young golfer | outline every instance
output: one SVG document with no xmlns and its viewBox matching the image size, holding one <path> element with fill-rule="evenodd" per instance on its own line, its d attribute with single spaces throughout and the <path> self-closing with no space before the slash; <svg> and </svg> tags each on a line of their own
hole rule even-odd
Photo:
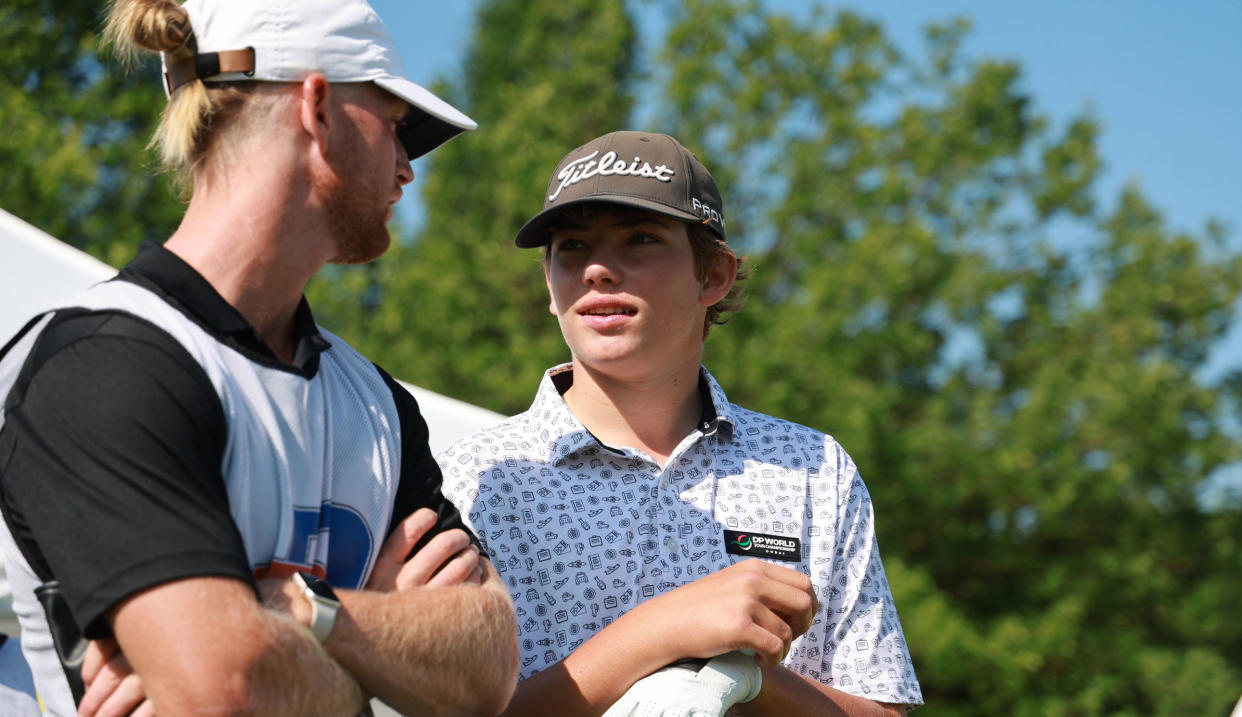
<svg viewBox="0 0 1242 717">
<path fill-rule="evenodd" d="M 854 463 L 830 435 L 733 405 L 700 361 L 708 329 L 740 306 L 737 259 L 728 244 L 721 194 L 699 159 L 668 135 L 615 131 L 569 152 L 552 173 L 542 210 L 517 233 L 517 246 L 542 249 L 550 301 L 572 360 L 546 371 L 530 410 L 457 444 L 440 457 L 447 493 L 482 538 L 516 605 L 521 655 L 520 680 L 509 714 L 599 715 L 644 677 L 684 658 L 713 658 L 743 650 L 757 674 L 734 682 L 750 684 L 717 700 L 722 710 L 741 698 L 744 715 L 900 714 L 922 700 L 875 540 L 872 504 Z M 673 693 L 690 683 L 670 677 Z"/>
</svg>

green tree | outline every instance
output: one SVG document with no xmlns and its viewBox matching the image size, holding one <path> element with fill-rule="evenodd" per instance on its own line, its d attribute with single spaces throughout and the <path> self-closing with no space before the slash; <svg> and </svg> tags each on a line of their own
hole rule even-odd
<svg viewBox="0 0 1242 717">
<path fill-rule="evenodd" d="M 158 78 L 158 66 L 146 65 L 128 74 L 106 64 L 98 51 L 104 4 L 88 0 L 7 0 L 0 8 L 0 167 L 0 206 L 55 236 L 118 267 L 134 255 L 141 240 L 163 241 L 176 226 L 184 209 L 171 192 L 168 178 L 151 172 L 155 160 L 145 147 L 165 102 Z"/>
<path fill-rule="evenodd" d="M 569 357 L 548 308 L 537 252 L 518 250 L 511 241 L 523 222 L 541 208 L 541 194 L 550 170 L 568 149 L 625 123 L 630 112 L 635 30 L 625 7 L 616 3 L 499 0 L 481 5 L 460 88 L 438 87 L 436 91 L 463 108 L 480 123 L 480 128 L 450 143 L 433 154 L 425 194 L 427 223 L 411 244 L 400 245 L 373 268 L 331 272 L 313 296 L 322 316 L 351 330 L 347 337 L 402 378 L 460 398 L 514 413 L 527 407 L 543 369 Z"/>
<path fill-rule="evenodd" d="M 401 377 L 506 412 L 526 407 L 541 370 L 567 355 L 546 304 L 536 253 L 514 249 L 510 237 L 539 207 L 549 168 L 572 146 L 630 123 L 638 97 L 656 108 L 647 128 L 675 133 L 712 168 L 726 195 L 730 237 L 758 269 L 747 308 L 709 338 L 706 361 L 736 401 L 831 432 L 851 451 L 876 499 L 881 545 L 931 715 L 1224 715 L 1242 683 L 1240 504 L 1203 505 L 1207 477 L 1242 458 L 1242 447 L 1228 428 L 1240 419 L 1242 372 L 1235 365 L 1207 384 L 1200 371 L 1242 297 L 1242 259 L 1212 225 L 1195 236 L 1172 232 L 1138 188 L 1127 188 L 1107 212 L 1093 203 L 1097 124 L 1089 114 L 1056 124 L 1038 113 L 1015 63 L 964 57 L 959 48 L 966 22 L 929 27 L 925 55 L 899 53 L 876 24 L 848 11 L 786 16 L 740 0 L 667 2 L 668 33 L 653 77 L 642 76 L 631 13 L 620 3 L 491 0 L 481 5 L 460 89 L 436 89 L 481 121 L 481 127 L 432 155 L 425 226 L 374 266 L 329 269 L 310 291 L 321 320 Z M 182 212 L 144 147 L 164 102 L 152 67 L 127 75 L 103 66 L 97 46 L 99 3 L 10 0 L 0 13 L 0 205 L 116 265 L 132 255 L 139 240 L 167 237 Z"/>
<path fill-rule="evenodd" d="M 890 576 L 932 715 L 1221 715 L 1242 681 L 1242 626 L 1231 618 L 1242 584 L 1236 558 L 1240 505 L 1203 509 L 1199 492 L 1211 472 L 1242 457 L 1225 418 L 1242 397 L 1242 376 L 1234 369 L 1210 387 L 1194 379 L 1242 293 L 1242 261 L 1211 227 L 1198 237 L 1172 234 L 1137 189 L 1128 189 L 1108 214 L 1094 206 L 1097 123 L 1087 114 L 1056 125 L 1038 114 L 1013 62 L 967 59 L 958 48 L 969 25 L 960 21 L 928 28 L 926 56 L 906 57 L 887 40 L 881 27 L 851 12 L 816 11 L 805 19 L 770 13 L 754 2 L 695 0 L 668 5 L 671 27 L 654 78 L 634 85 L 633 30 L 619 5 L 531 6 L 499 1 L 483 4 L 466 71 L 465 97 L 483 128 L 436 153 L 426 196 L 429 220 L 420 235 L 373 268 L 335 272 L 323 286 L 336 324 L 404 378 L 504 411 L 524 409 L 540 371 L 564 356 L 533 256 L 513 249 L 508 239 L 537 208 L 548 170 L 570 146 L 625 125 L 635 97 L 659 96 L 653 129 L 672 132 L 703 157 L 726 191 L 730 237 L 758 269 L 747 308 L 709 339 L 707 360 L 736 401 L 824 429 L 841 439 L 869 479 Z"/>
<path fill-rule="evenodd" d="M 1224 714 L 1242 681 L 1242 624 L 1229 617 L 1242 588 L 1237 558 L 1239 506 L 1205 512 L 1197 497 L 1207 475 L 1242 456 L 1222 417 L 1239 399 L 1236 370 L 1217 386 L 1203 386 L 1193 378 L 1224 333 L 1242 289 L 1242 261 L 1211 228 L 1199 237 L 1172 234 L 1136 189 L 1126 191 L 1111 214 L 1101 216 L 1090 197 L 1097 168 L 1095 121 L 1083 115 L 1057 128 L 1035 112 L 1014 63 L 962 58 L 963 21 L 929 28 L 927 58 L 902 57 L 876 25 L 848 12 L 816 12 L 808 22 L 766 12 L 755 2 L 695 0 L 681 3 L 665 52 L 664 125 L 698 151 L 726 186 L 730 233 L 758 267 L 748 308 L 709 341 L 707 363 L 740 402 L 828 430 L 852 452 L 877 499 L 880 536 L 931 715 Z"/>
</svg>

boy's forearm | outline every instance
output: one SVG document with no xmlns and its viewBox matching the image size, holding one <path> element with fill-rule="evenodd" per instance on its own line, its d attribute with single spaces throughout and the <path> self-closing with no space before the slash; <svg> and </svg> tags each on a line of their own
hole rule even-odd
<svg viewBox="0 0 1242 717">
<path fill-rule="evenodd" d="M 883 704 L 844 692 L 800 676 L 783 666 L 763 669 L 763 687 L 759 695 L 753 701 L 735 706 L 733 714 L 739 717 L 890 717 L 905 715 L 909 706 Z"/>
</svg>

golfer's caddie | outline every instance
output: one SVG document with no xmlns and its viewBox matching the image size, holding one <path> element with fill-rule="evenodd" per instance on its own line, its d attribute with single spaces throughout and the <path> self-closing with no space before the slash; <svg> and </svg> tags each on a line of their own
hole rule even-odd
<svg viewBox="0 0 1242 717">
<path fill-rule="evenodd" d="M 507 703 L 517 672 L 513 614 L 509 596 L 440 491 L 441 475 L 428 449 L 426 425 L 413 399 L 388 374 L 316 324 L 302 290 L 323 264 L 367 262 L 385 253 L 391 208 L 413 177 L 410 163 L 475 123 L 407 78 L 382 21 L 364 0 L 119 0 L 110 8 L 109 35 L 121 50 L 160 52 L 169 102 L 154 140 L 165 163 L 190 178 L 192 193 L 182 223 L 163 245 L 149 243 L 119 275 L 33 321 L 6 346 L 0 364 L 0 503 L 5 523 L 0 535 L 25 652 L 48 713 L 354 715 L 374 696 L 409 714 L 496 714 Z"/>
</svg>

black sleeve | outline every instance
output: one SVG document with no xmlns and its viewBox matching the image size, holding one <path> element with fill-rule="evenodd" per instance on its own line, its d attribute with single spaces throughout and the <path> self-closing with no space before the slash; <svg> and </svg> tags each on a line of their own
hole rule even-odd
<svg viewBox="0 0 1242 717">
<path fill-rule="evenodd" d="M 479 545 L 478 538 L 464 523 L 457 508 L 442 493 L 442 473 L 430 449 L 428 428 L 414 397 L 385 371 L 376 366 L 391 391 L 396 404 L 402 431 L 402 451 L 400 480 L 394 504 L 394 510 L 387 535 L 391 535 L 399 523 L 419 508 L 426 507 L 434 510 L 438 517 L 437 526 L 416 544 L 411 554 L 422 548 L 435 534 L 454 528 L 465 530 L 475 545 Z"/>
<path fill-rule="evenodd" d="M 166 332 L 141 319 L 118 312 L 80 312 L 63 317 L 59 314 L 41 335 L 6 402 L 6 419 L 0 441 L 0 499 L 15 539 L 40 577 L 57 579 L 73 617 L 88 639 L 108 635 L 105 612 L 128 594 L 163 582 L 199 575 L 227 575 L 254 584 L 242 541 L 231 516 L 221 470 L 227 432 L 220 400 L 201 367 Z"/>
</svg>

